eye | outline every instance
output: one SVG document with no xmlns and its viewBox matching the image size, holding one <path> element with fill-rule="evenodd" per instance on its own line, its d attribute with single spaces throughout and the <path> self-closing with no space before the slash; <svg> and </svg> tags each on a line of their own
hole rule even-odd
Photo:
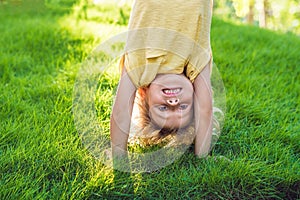
<svg viewBox="0 0 300 200">
<path fill-rule="evenodd" d="M 158 106 L 158 108 L 161 112 L 169 110 L 168 109 L 168 107 L 164 105 L 160 106 Z"/>
<path fill-rule="evenodd" d="M 180 104 L 178 108 L 180 109 L 178 110 L 184 110 L 188 108 L 188 105 L 186 104 Z"/>
</svg>

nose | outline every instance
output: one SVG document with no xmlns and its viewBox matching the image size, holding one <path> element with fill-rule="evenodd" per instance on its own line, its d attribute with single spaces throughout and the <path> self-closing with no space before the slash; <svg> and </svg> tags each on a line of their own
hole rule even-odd
<svg viewBox="0 0 300 200">
<path fill-rule="evenodd" d="M 179 104 L 179 99 L 175 98 L 171 98 L 173 99 L 168 99 L 167 102 L 170 106 L 177 106 L 175 105 Z"/>
</svg>

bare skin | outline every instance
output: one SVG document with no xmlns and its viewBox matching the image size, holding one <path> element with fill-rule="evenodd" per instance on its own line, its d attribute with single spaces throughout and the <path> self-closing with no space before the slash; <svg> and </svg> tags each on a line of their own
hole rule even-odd
<svg viewBox="0 0 300 200">
<path fill-rule="evenodd" d="M 193 117 L 193 86 L 191 82 L 187 79 L 185 75 L 181 74 L 164 74 L 162 75 L 158 75 L 147 89 L 146 92 L 147 96 L 147 100 L 150 108 L 149 112 L 153 123 L 162 128 L 182 128 L 188 125 L 191 121 Z"/>
<path fill-rule="evenodd" d="M 124 68 L 122 73 L 122 77 L 121 77 L 117 91 L 114 105 L 112 111 L 110 123 L 110 132 L 112 151 L 112 156 L 123 156 L 127 154 L 127 145 L 130 128 L 131 118 L 136 89 L 134 85 L 131 81 Z"/>
<path fill-rule="evenodd" d="M 212 129 L 212 97 L 210 77 L 210 68 L 208 64 L 197 77 L 192 85 L 190 81 L 183 75 L 170 74 L 162 75 L 158 75 L 150 86 L 147 91 L 148 101 L 150 108 L 150 115 L 154 123 L 161 127 L 176 128 L 187 126 L 193 117 L 191 113 L 194 113 L 195 123 L 195 156 L 204 157 L 208 155 L 211 141 Z M 110 129 L 111 135 L 112 151 L 113 157 L 117 157 L 127 155 L 127 144 L 130 128 L 131 116 L 136 89 L 127 74 L 125 68 L 124 68 L 117 92 L 114 106 L 112 112 Z"/>
<path fill-rule="evenodd" d="M 201 157 L 205 157 L 208 155 L 210 148 L 212 133 L 212 118 L 213 114 L 212 107 L 212 96 L 210 76 L 210 68 L 208 64 L 203 70 L 197 77 L 194 82 L 194 106 L 195 128 L 196 135 L 195 140 L 195 155 Z"/>
</svg>

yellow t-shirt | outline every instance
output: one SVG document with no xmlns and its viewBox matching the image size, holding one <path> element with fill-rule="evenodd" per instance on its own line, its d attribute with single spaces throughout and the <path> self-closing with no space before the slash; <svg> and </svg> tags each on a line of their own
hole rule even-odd
<svg viewBox="0 0 300 200">
<path fill-rule="evenodd" d="M 132 9 L 129 24 L 129 29 L 123 63 L 133 83 L 138 87 L 149 85 L 158 74 L 172 73 L 179 74 L 184 73 L 193 82 L 194 80 L 201 71 L 211 60 L 210 34 L 210 30 L 212 10 L 212 0 L 135 0 Z"/>
</svg>

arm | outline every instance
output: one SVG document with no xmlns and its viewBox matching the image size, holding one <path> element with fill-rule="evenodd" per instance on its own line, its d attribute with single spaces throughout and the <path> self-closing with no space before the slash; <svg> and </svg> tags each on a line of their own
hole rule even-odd
<svg viewBox="0 0 300 200">
<path fill-rule="evenodd" d="M 208 155 L 210 149 L 212 133 L 212 95 L 210 77 L 210 62 L 202 71 L 197 77 L 194 82 L 194 106 L 195 128 L 195 154 L 200 157 L 204 157 Z"/>
<path fill-rule="evenodd" d="M 134 85 L 130 79 L 124 67 L 122 73 L 122 74 L 117 91 L 114 105 L 113 106 L 110 122 L 110 131 L 112 151 L 113 158 L 127 156 L 127 145 L 130 128 L 131 118 L 136 89 Z"/>
</svg>

